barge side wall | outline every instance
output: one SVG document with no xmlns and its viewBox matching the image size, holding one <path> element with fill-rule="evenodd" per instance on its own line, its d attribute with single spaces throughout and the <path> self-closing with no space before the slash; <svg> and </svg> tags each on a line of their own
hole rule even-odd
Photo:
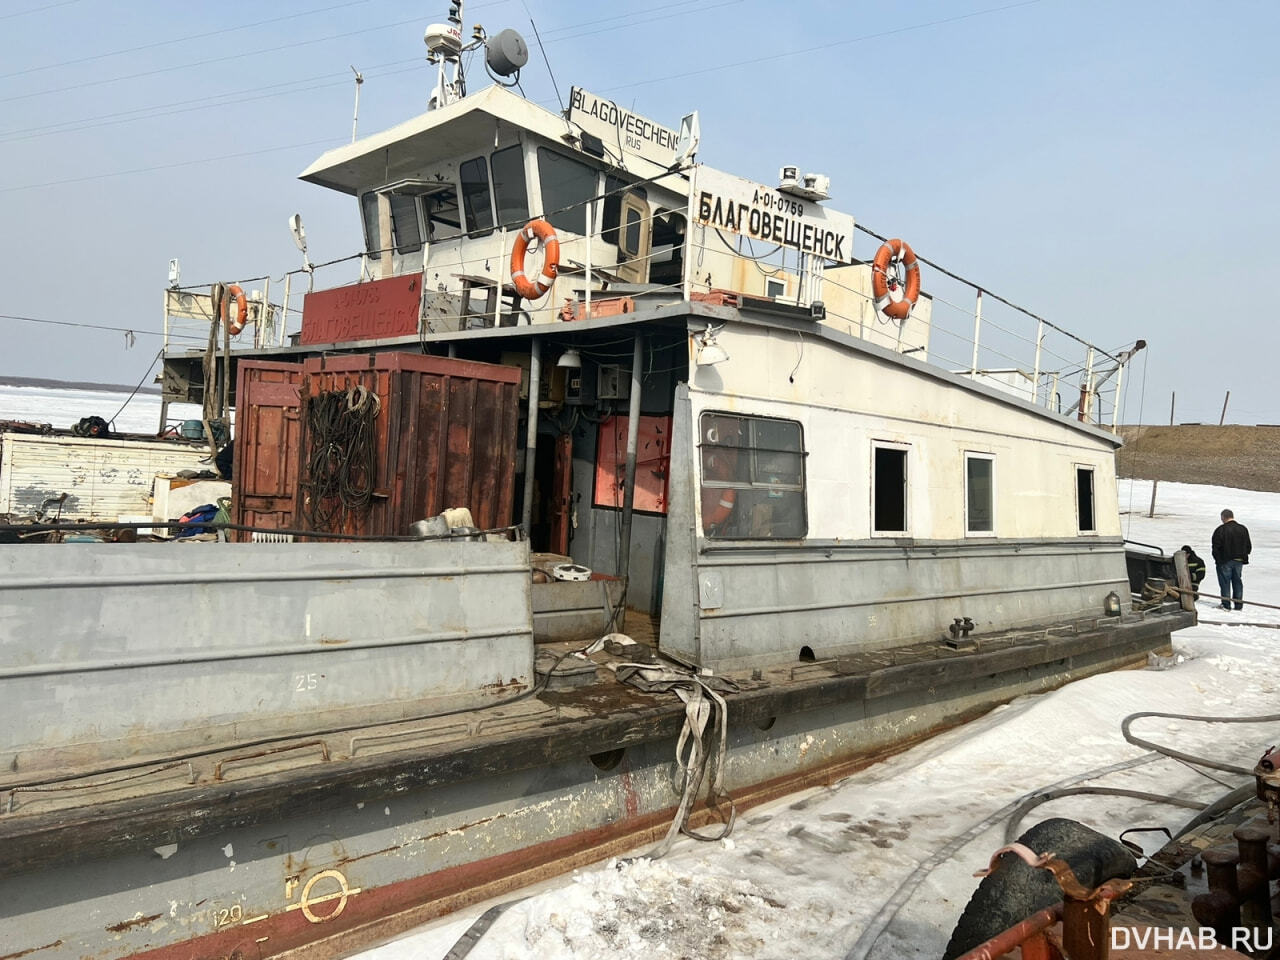
<svg viewBox="0 0 1280 960">
<path fill-rule="evenodd" d="M 0 702 L 20 705 L 0 731 L 0 771 L 27 779 L 36 770 L 162 755 L 310 732 L 346 724 L 390 721 L 447 708 L 478 707 L 533 684 L 529 556 L 527 542 L 425 541 L 351 544 L 152 544 L 0 545 Z"/>
</svg>

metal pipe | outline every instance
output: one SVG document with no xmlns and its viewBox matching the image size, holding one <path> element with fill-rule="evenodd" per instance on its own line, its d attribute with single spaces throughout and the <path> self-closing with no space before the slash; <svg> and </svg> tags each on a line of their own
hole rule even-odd
<svg viewBox="0 0 1280 960">
<path fill-rule="evenodd" d="M 1033 378 L 1033 402 L 1038 403 L 1039 381 L 1041 366 L 1043 341 L 1044 337 L 1044 320 L 1038 320 Z M 1046 407 L 1048 404 L 1048 397 L 1046 397 Z"/>
<path fill-rule="evenodd" d="M 592 203 L 588 202 L 584 207 L 585 219 L 586 242 L 585 253 L 585 297 L 584 318 L 590 319 L 591 314 L 592 273 L 591 268 L 592 238 L 593 223 L 592 210 Z"/>
<path fill-rule="evenodd" d="M 1122 364 L 1117 371 L 1117 377 L 1115 391 L 1115 398 L 1113 403 L 1112 426 L 1113 433 L 1117 432 L 1118 428 L 1119 413 L 1120 413 L 1124 373 L 1125 365 Z"/>
<path fill-rule="evenodd" d="M 978 369 L 979 347 L 980 329 L 982 318 L 982 305 L 983 291 L 979 288 L 976 293 L 975 316 L 974 324 L 973 347 L 971 365 L 971 374 L 976 375 Z"/>
<path fill-rule="evenodd" d="M 641 391 L 641 369 L 644 351 L 644 338 L 637 333 L 634 342 L 631 375 L 631 390 L 629 401 L 623 508 L 621 522 L 621 554 L 618 575 L 624 582 L 624 590 L 628 585 L 633 518 Z M 619 611 L 618 630 L 625 625 L 625 602 Z"/>
<path fill-rule="evenodd" d="M 533 492 L 537 439 L 540 386 L 540 337 L 535 336 L 530 339 L 530 360 L 529 391 L 527 415 L 525 470 L 521 522 L 526 537 L 531 537 L 531 527 Z"/>
<path fill-rule="evenodd" d="M 1004 956 L 1018 946 L 1032 940 L 1061 919 L 1063 905 L 1059 904 L 1040 911 L 972 949 L 961 956 L 958 960 L 991 960 Z"/>
<path fill-rule="evenodd" d="M 287 320 L 290 304 L 292 272 L 287 272 L 285 276 L 279 332 L 277 339 L 277 346 L 284 346 L 287 335 Z"/>
</svg>

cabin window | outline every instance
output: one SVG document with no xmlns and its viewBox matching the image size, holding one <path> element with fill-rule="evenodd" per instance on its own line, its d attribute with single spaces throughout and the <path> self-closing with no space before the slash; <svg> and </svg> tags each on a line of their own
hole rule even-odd
<svg viewBox="0 0 1280 960">
<path fill-rule="evenodd" d="M 521 228 L 530 219 L 524 161 L 523 149 L 519 144 L 493 152 L 491 159 L 491 169 L 497 213 L 497 222 L 499 226 L 511 229 Z"/>
<path fill-rule="evenodd" d="M 388 196 L 391 211 L 392 229 L 392 248 L 401 255 L 416 252 L 423 246 L 416 199 L 413 195 L 393 194 Z M 378 213 L 378 191 L 371 191 L 364 194 L 361 199 L 365 234 L 366 251 L 370 254 L 380 254 L 380 225 Z"/>
<path fill-rule="evenodd" d="M 873 449 L 873 533 L 905 534 L 907 530 L 907 447 L 876 445 Z"/>
<path fill-rule="evenodd" d="M 591 166 L 545 148 L 538 148 L 542 204 L 545 219 L 557 229 L 585 236 L 586 224 L 585 206 L 597 195 L 597 171 Z"/>
<path fill-rule="evenodd" d="M 772 278 L 766 278 L 765 283 L 765 292 L 767 297 L 776 298 L 785 296 L 786 290 L 786 285 L 785 281 Z"/>
<path fill-rule="evenodd" d="M 1094 470 L 1090 467 L 1076 467 L 1076 476 L 1078 530 L 1082 533 L 1096 532 L 1094 498 Z"/>
<path fill-rule="evenodd" d="M 639 254 L 642 234 L 643 218 L 641 211 L 629 206 L 626 211 L 626 222 L 623 234 L 624 241 L 621 247 L 623 253 L 630 257 L 634 257 Z"/>
<path fill-rule="evenodd" d="M 613 175 L 605 175 L 605 194 L 602 205 L 600 233 L 603 240 L 616 245 L 620 244 L 620 233 L 623 218 L 622 209 L 623 195 L 632 194 L 643 200 L 647 198 L 647 191 L 640 187 L 631 187 L 628 181 Z"/>
<path fill-rule="evenodd" d="M 737 539 L 795 539 L 805 537 L 807 530 L 805 494 L 803 433 L 801 424 L 796 421 L 705 412 L 700 419 L 701 504 L 703 533 L 710 538 Z"/>
<path fill-rule="evenodd" d="M 379 227 L 377 193 L 371 191 L 361 196 L 361 203 L 365 235 L 366 251 L 370 254 L 376 254 L 379 250 Z"/>
<path fill-rule="evenodd" d="M 432 242 L 455 238 L 461 235 L 461 219 L 457 192 L 451 185 L 423 195 L 423 207 L 427 225 L 427 239 Z"/>
<path fill-rule="evenodd" d="M 483 235 L 492 231 L 494 224 L 487 165 L 485 157 L 478 157 L 459 164 L 459 175 L 467 227 L 469 235 Z"/>
<path fill-rule="evenodd" d="M 398 253 L 405 254 L 417 252 L 423 247 L 416 199 L 413 195 L 391 194 L 389 198 L 392 220 L 394 245 Z"/>
<path fill-rule="evenodd" d="M 965 453 L 966 533 L 972 535 L 992 534 L 994 530 L 994 500 L 993 485 L 994 459 L 991 455 L 972 453 Z"/>
</svg>

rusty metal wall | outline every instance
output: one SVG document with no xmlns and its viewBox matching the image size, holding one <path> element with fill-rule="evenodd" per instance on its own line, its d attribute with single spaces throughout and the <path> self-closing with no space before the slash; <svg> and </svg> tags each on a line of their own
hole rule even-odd
<svg viewBox="0 0 1280 960">
<path fill-rule="evenodd" d="M 235 458 L 233 470 L 233 515 L 234 523 L 274 529 L 294 527 L 300 427 L 300 384 L 303 370 L 299 364 L 265 361 L 244 361 L 239 364 L 237 377 Z M 236 539 L 247 540 L 250 534 L 238 532 Z"/>
<path fill-rule="evenodd" d="M 382 408 L 375 420 L 374 497 L 367 511 L 334 524 L 341 532 L 378 535 L 404 535 L 413 522 L 455 507 L 469 507 L 478 528 L 491 529 L 512 524 L 520 373 L 519 368 L 413 354 L 385 354 L 313 358 L 304 363 L 303 395 L 297 516 L 309 524 L 311 516 L 309 453 L 313 437 L 306 415 L 308 402 L 322 393 L 362 386 L 379 396 Z"/>
</svg>

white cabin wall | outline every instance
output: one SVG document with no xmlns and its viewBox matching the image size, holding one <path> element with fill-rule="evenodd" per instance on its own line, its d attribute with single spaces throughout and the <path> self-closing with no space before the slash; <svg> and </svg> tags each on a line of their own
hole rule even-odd
<svg viewBox="0 0 1280 960">
<path fill-rule="evenodd" d="M 918 539 L 964 539 L 964 455 L 966 451 L 995 454 L 995 536 L 1002 538 L 1078 537 L 1076 506 L 1076 464 L 1091 466 L 1095 473 L 1095 514 L 1098 537 L 1120 537 L 1113 448 L 1107 441 L 1014 406 L 893 363 L 791 332 L 732 325 L 718 335 L 731 359 L 709 368 L 691 365 L 693 417 L 705 410 L 723 410 L 799 420 L 805 432 L 808 539 L 871 539 L 872 445 L 876 440 L 908 444 L 908 536 Z"/>
</svg>

